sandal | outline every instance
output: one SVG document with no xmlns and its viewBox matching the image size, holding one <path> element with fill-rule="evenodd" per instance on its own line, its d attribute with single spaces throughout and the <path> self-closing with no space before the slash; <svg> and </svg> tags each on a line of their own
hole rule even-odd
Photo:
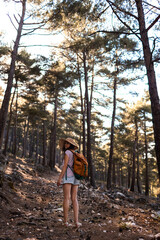
<svg viewBox="0 0 160 240">
<path fill-rule="evenodd" d="M 67 222 L 64 222 L 64 226 L 66 227 L 73 226 Z"/>
<path fill-rule="evenodd" d="M 79 222 L 77 222 L 76 224 L 75 222 L 75 227 L 78 228 L 79 228 L 83 225 Z"/>
</svg>

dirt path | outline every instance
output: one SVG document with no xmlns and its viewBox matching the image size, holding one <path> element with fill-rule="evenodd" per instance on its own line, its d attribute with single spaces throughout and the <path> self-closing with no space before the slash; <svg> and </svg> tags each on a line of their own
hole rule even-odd
<svg viewBox="0 0 160 240">
<path fill-rule="evenodd" d="M 103 239 L 114 240 L 128 239 L 132 240 L 155 239 L 155 235 L 160 231 L 160 217 L 156 217 L 156 212 L 149 208 L 143 203 L 133 203 L 125 199 L 123 195 L 119 193 L 119 198 L 115 198 L 112 194 L 109 194 L 104 190 L 88 188 L 86 184 L 81 184 L 79 191 L 80 215 L 80 220 L 83 224 L 82 228 L 77 229 L 73 226 L 67 228 L 63 226 L 62 198 L 63 200 L 62 188 L 56 186 L 57 173 L 47 171 L 44 173 L 35 171 L 33 164 L 21 159 L 16 159 L 16 161 L 12 159 L 10 162 L 4 177 L 4 183 L 2 188 L 0 188 L 0 240 L 36 240 L 40 239 L 49 240 L 63 240 L 67 239 L 86 240 L 99 240 Z M 72 206 L 71 206 L 69 218 L 72 225 L 73 213 Z"/>
</svg>

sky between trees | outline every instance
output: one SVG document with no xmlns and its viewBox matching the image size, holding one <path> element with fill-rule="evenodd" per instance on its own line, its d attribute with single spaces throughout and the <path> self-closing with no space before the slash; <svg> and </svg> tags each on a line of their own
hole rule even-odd
<svg viewBox="0 0 160 240">
<path fill-rule="evenodd" d="M 40 30 L 36 32 L 42 34 L 42 32 L 48 35 L 40 35 L 26 36 L 21 39 L 21 43 L 24 43 L 21 45 L 27 46 L 28 44 L 28 38 L 29 40 L 30 45 L 36 45 L 33 47 L 27 47 L 27 52 L 31 53 L 34 57 L 35 57 L 40 54 L 46 56 L 46 57 L 50 55 L 52 50 L 52 49 L 49 45 L 56 46 L 63 40 L 65 36 L 61 33 L 56 35 L 48 34 L 49 33 L 44 31 Z M 17 8 L 18 4 L 12 2 L 8 3 L 4 3 L 3 0 L 0 0 L 0 32 L 4 32 L 4 42 L 8 43 L 11 47 L 16 36 L 16 32 L 12 24 L 7 15 L 9 13 L 12 17 L 18 10 Z M 122 88 L 121 89 L 118 93 L 118 97 L 125 99 L 130 102 L 133 103 L 135 102 L 143 96 L 145 90 L 148 90 L 148 82 L 145 76 L 143 82 L 141 79 L 136 81 L 136 83 L 130 85 Z M 159 68 L 155 66 L 156 73 L 157 85 L 159 94 L 160 96 L 160 70 Z M 3 83 L 0 78 L 0 85 L 4 87 L 5 89 L 4 83 Z M 152 0 L 152 4 L 156 4 L 157 2 L 158 1 Z M 145 70 L 139 74 L 145 75 Z M 48 45 L 48 46 L 42 46 L 44 45 Z M 112 18 L 111 21 L 113 20 Z M 37 47 L 35 46 L 38 45 Z"/>
</svg>

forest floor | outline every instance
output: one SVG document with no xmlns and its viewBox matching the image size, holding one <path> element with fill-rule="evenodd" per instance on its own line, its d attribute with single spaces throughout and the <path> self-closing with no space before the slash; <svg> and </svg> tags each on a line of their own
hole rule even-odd
<svg viewBox="0 0 160 240">
<path fill-rule="evenodd" d="M 5 173 L 3 181 L 3 186 L 0 187 L 0 240 L 36 240 L 40 239 L 49 240 L 69 240 L 73 239 L 78 240 L 99 240 L 103 239 L 112 240 L 140 240 L 157 239 L 160 232 L 160 200 L 154 198 L 150 199 L 119 189 L 110 192 L 101 188 L 90 188 L 87 183 L 81 183 L 79 190 L 80 220 L 82 227 L 78 229 L 75 228 L 73 222 L 73 210 L 71 205 L 70 209 L 69 218 L 72 226 L 68 227 L 63 227 L 63 217 L 62 204 L 63 196 L 62 187 L 57 187 L 56 182 L 59 172 L 46 170 L 44 171 L 36 170 L 34 164 L 28 160 L 18 158 L 14 159 L 11 158 Z"/>
</svg>

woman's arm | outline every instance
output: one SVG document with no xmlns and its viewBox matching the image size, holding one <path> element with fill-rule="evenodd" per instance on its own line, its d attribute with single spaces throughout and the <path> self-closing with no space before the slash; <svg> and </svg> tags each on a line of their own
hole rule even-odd
<svg viewBox="0 0 160 240">
<path fill-rule="evenodd" d="M 67 165 L 68 165 L 69 158 L 67 154 L 65 154 L 64 159 L 64 164 L 61 172 L 58 179 L 57 183 L 58 187 L 61 183 L 61 181 L 67 169 Z"/>
</svg>

